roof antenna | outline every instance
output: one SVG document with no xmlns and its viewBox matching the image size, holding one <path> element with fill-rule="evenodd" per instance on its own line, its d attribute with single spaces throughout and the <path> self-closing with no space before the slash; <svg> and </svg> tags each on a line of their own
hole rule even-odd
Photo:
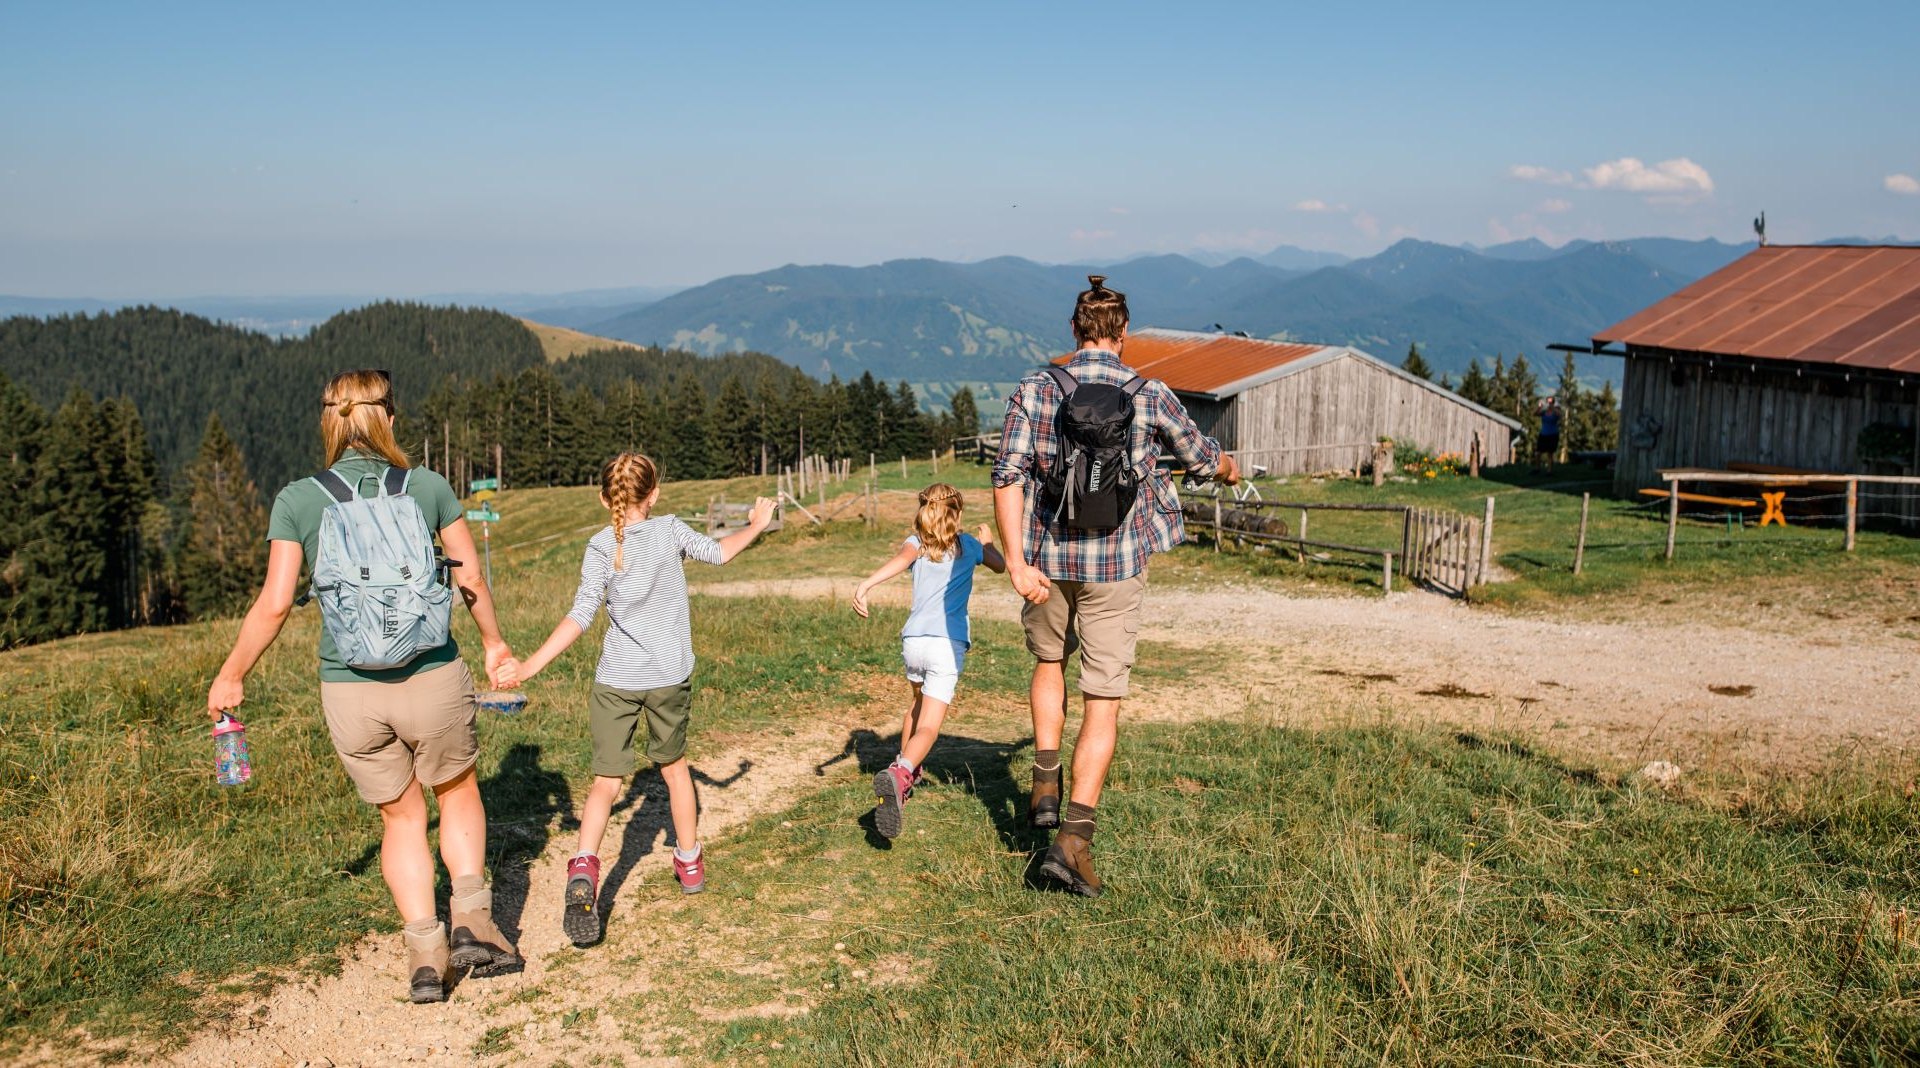
<svg viewBox="0 0 1920 1068">
<path fill-rule="evenodd" d="M 1766 218 L 1764 211 L 1753 220 L 1753 229 L 1757 237 L 1759 246 L 1764 247 L 1768 245 L 1766 233 Z"/>
</svg>

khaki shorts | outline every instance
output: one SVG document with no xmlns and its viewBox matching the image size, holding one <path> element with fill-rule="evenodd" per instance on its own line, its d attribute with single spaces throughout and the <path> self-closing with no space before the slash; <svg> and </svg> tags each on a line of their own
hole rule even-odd
<svg viewBox="0 0 1920 1068">
<path fill-rule="evenodd" d="M 638 766 L 633 744 L 643 712 L 647 728 L 647 759 L 657 764 L 668 764 L 684 756 L 691 701 L 691 680 L 676 685 L 641 691 L 625 690 L 595 682 L 592 687 L 589 702 L 592 749 L 591 771 L 595 776 L 624 777 L 634 773 Z"/>
<path fill-rule="evenodd" d="M 1145 571 L 1131 579 L 1107 583 L 1055 581 L 1045 604 L 1024 603 L 1021 614 L 1028 651 L 1041 661 L 1063 661 L 1072 653 L 1076 635 L 1081 656 L 1080 690 L 1086 697 L 1119 699 L 1127 696 L 1137 641 L 1140 613 L 1147 582 Z"/>
<path fill-rule="evenodd" d="M 398 799 L 416 780 L 432 788 L 449 783 L 473 767 L 477 759 L 476 711 L 473 680 L 465 664 L 457 660 L 398 681 L 321 682 L 321 697 L 324 715 L 338 756 L 364 801 L 379 806 Z"/>
</svg>

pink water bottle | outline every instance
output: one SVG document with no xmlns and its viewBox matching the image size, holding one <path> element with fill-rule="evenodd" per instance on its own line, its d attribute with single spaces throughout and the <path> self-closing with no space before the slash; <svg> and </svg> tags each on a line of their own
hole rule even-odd
<svg viewBox="0 0 1920 1068">
<path fill-rule="evenodd" d="M 222 713 L 221 718 L 211 729 L 216 753 L 216 780 L 222 786 L 236 786 L 247 782 L 251 775 L 250 757 L 243 724 L 229 713 Z"/>
</svg>

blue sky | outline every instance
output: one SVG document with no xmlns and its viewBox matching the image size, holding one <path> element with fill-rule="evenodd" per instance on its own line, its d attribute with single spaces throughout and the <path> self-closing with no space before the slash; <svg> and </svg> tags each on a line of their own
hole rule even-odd
<svg viewBox="0 0 1920 1068">
<path fill-rule="evenodd" d="M 0 293 L 114 298 L 327 293 L 414 295 L 460 289 L 539 291 L 692 282 L 791 263 L 868 263 L 911 255 L 964 260 L 1011 253 L 1055 262 L 1197 248 L 1261 252 L 1281 242 L 1366 255 L 1402 236 L 1484 244 L 1511 237 L 1748 236 L 1748 219 L 1766 209 L 1775 241 L 1920 233 L 1920 99 L 1911 62 L 1920 4 L 1315 4 L 965 4 L 492 6 L 30 3 L 0 3 Z"/>
</svg>

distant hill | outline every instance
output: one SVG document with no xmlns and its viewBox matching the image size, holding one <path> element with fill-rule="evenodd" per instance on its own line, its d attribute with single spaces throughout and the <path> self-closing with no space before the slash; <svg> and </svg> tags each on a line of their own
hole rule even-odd
<svg viewBox="0 0 1920 1068">
<path fill-rule="evenodd" d="M 642 347 L 629 342 L 597 336 L 579 331 L 522 318 L 521 322 L 535 335 L 548 362 L 560 362 L 585 353 L 611 349 L 625 349 L 638 350 Z"/>
</svg>

